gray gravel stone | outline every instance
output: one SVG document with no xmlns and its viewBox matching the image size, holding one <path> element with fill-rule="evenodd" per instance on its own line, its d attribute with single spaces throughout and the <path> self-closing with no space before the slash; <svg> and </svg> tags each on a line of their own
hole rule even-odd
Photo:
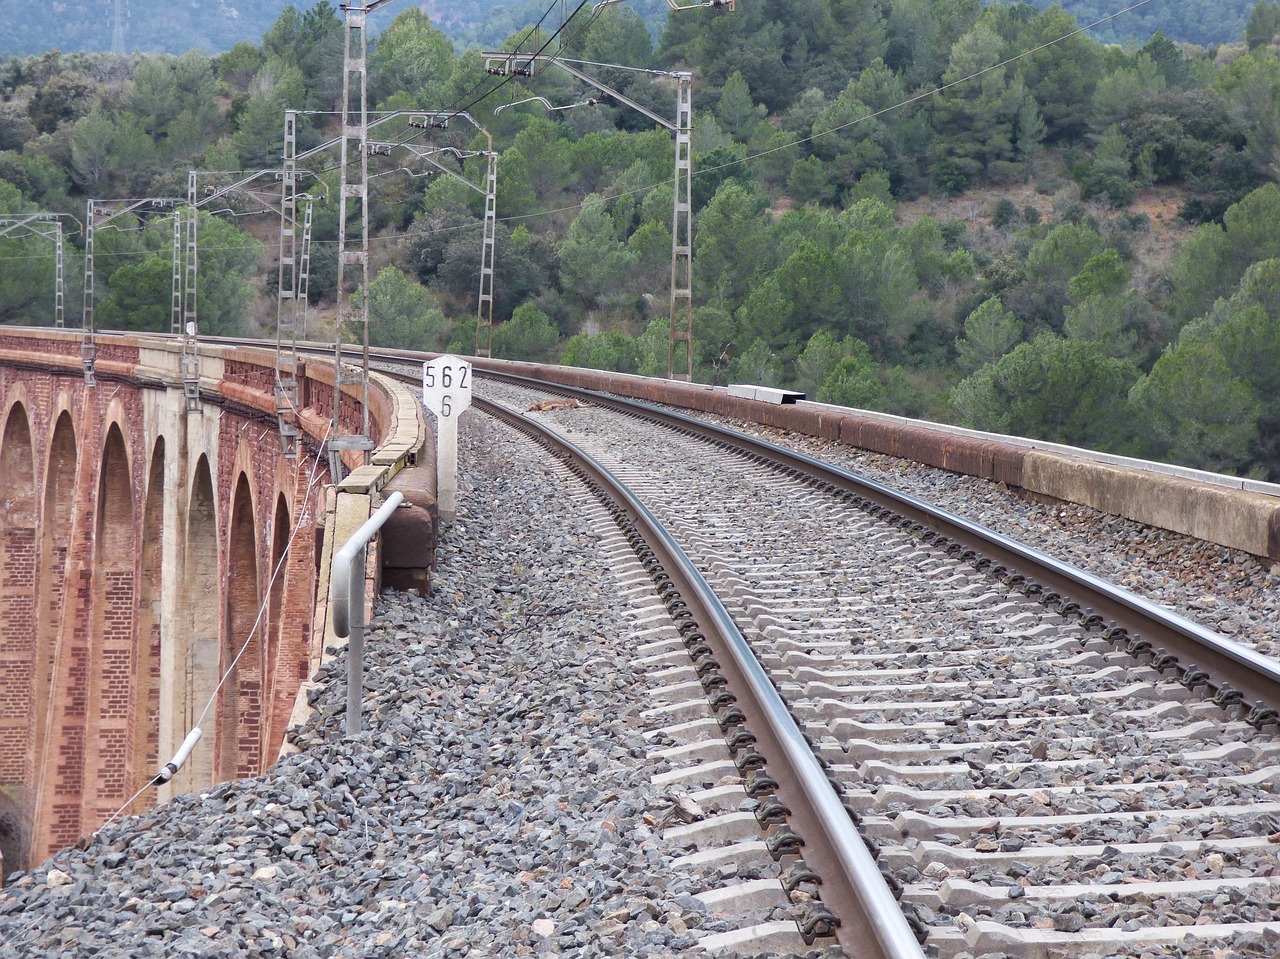
<svg viewBox="0 0 1280 959">
<path fill-rule="evenodd" d="M 626 632 L 614 581 L 596 548 L 599 536 L 568 510 L 546 508 L 567 498 L 562 470 L 530 461 L 527 443 L 471 412 L 464 419 L 458 519 L 444 527 L 433 595 L 385 593 L 366 634 L 365 727 L 355 739 L 344 739 L 345 659 L 327 662 L 310 697 L 318 715 L 289 738 L 299 750 L 253 780 L 217 785 L 109 826 L 84 850 L 68 849 L 0 890 L 0 958 L 69 954 L 126 957 L 193 955 L 508 957 L 553 952 L 567 957 L 683 957 L 696 955 L 694 931 L 663 919 L 684 914 L 693 877 L 672 872 L 675 850 L 665 849 L 642 818 L 663 808 L 637 722 L 646 687 L 628 666 L 635 644 Z"/>
</svg>

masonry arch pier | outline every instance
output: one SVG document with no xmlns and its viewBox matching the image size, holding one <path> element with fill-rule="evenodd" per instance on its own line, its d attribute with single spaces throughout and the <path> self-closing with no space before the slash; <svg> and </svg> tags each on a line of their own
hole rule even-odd
<svg viewBox="0 0 1280 959">
<path fill-rule="evenodd" d="M 184 394 L 179 343 L 141 337 L 101 336 L 94 385 L 84 384 L 79 334 L 0 328 L 0 662 L 0 847 L 5 873 L 26 868 L 96 828 L 116 811 L 139 812 L 158 801 L 226 779 L 260 774 L 278 756 L 302 685 L 321 661 L 327 610 L 327 556 L 335 529 L 364 520 L 384 484 L 406 482 L 401 468 L 420 459 L 429 437 L 420 406 L 405 390 L 379 380 L 371 423 L 377 464 L 363 467 L 347 452 L 348 476 L 336 487 L 330 480 L 326 448 L 334 380 L 328 362 L 301 369 L 298 456 L 286 457 L 277 426 L 273 352 L 211 345 L 201 352 L 200 408 L 192 410 Z M 201 744 L 174 780 L 157 788 L 152 778 L 196 724 L 204 730 Z M 360 431 L 363 410 L 346 395 L 341 406 L 344 432 Z"/>
</svg>

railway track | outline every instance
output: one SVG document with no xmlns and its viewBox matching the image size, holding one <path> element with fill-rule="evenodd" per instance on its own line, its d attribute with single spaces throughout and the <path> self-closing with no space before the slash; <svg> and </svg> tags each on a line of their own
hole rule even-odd
<svg viewBox="0 0 1280 959">
<path fill-rule="evenodd" d="M 764 463 L 761 452 L 726 454 L 706 440 L 595 406 L 536 415 L 625 481 L 704 574 L 775 688 L 879 864 L 874 877 L 900 899 L 899 912 L 936 955 L 1271 955 L 1280 939 L 1277 913 L 1280 748 L 1274 736 L 1276 667 L 1270 661 L 1088 577 L 1061 570 L 1028 570 L 1041 559 L 1011 543 L 987 543 L 966 523 L 939 531 L 943 520 L 908 503 L 906 518 L 891 511 L 880 491 L 850 493 L 845 480 L 797 481 L 813 465 Z M 840 895 L 820 832 L 797 803 L 773 733 L 761 731 L 748 685 L 710 639 L 712 613 L 694 616 L 701 675 L 724 710 L 729 689 L 748 721 L 728 728 L 737 753 L 759 753 L 779 787 L 777 801 L 762 799 L 767 836 L 800 834 L 804 846 L 790 849 L 824 874 L 820 898 L 844 924 L 834 930 L 853 955 L 906 955 L 915 946 L 867 933 L 880 919 L 850 913 L 883 904 L 864 890 Z M 512 410 L 523 410 L 548 393 L 484 380 L 480 394 Z M 694 610 L 681 587 L 676 609 Z"/>
</svg>

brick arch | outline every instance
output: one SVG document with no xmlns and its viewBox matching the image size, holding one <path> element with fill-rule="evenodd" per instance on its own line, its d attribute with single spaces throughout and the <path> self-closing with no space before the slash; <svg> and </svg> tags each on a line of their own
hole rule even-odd
<svg viewBox="0 0 1280 959">
<path fill-rule="evenodd" d="M 268 616 L 265 634 L 267 638 L 266 673 L 272 692 L 267 702 L 274 700 L 276 687 L 288 684 L 283 681 L 278 668 L 282 647 L 282 614 L 286 594 L 285 585 L 287 577 L 286 553 L 291 535 L 291 520 L 288 499 L 282 490 L 277 494 L 271 537 L 271 564 L 268 573 L 270 577 L 268 604 Z M 273 743 L 274 723 L 269 723 L 265 732 L 268 749 Z"/>
<path fill-rule="evenodd" d="M 132 739 L 135 753 L 133 792 L 141 789 L 157 770 L 159 759 L 160 700 L 162 641 L 162 577 L 164 561 L 165 441 L 161 435 L 153 445 L 143 507 L 140 565 L 137 639 L 138 661 L 136 672 L 135 710 Z M 137 812 L 154 805 L 156 798 L 154 790 L 145 790 L 132 807 L 132 811 Z"/>
<path fill-rule="evenodd" d="M 188 504 L 181 590 L 183 615 L 174 638 L 175 672 L 173 717 L 178 729 L 174 742 L 180 742 L 189 730 L 200 722 L 209 723 L 200 717 L 214 693 L 219 677 L 218 645 L 220 620 L 217 515 L 212 473 L 207 456 L 201 454 L 192 473 Z M 172 791 L 180 793 L 208 786 L 215 781 L 211 734 L 209 740 L 197 748 L 173 780 Z"/>
<path fill-rule="evenodd" d="M 237 479 L 232 500 L 228 542 L 225 643 L 222 656 L 223 669 L 230 672 L 222 689 L 219 708 L 218 777 L 222 779 L 250 777 L 260 773 L 263 755 L 264 653 L 259 615 L 261 596 L 259 581 L 255 513 L 249 477 L 241 471 Z"/>
<path fill-rule="evenodd" d="M 100 823 L 116 811 L 133 793 L 136 760 L 133 747 L 134 709 L 133 685 L 139 658 L 135 646 L 138 593 L 138 543 L 133 486 L 127 448 L 119 425 L 113 422 L 108 429 L 100 461 L 92 575 L 91 628 L 86 644 L 90 666 L 88 673 L 89 701 L 85 747 L 84 804 L 85 822 Z"/>
<path fill-rule="evenodd" d="M 53 427 L 46 457 L 39 567 L 41 603 L 38 616 L 37 654 L 33 687 L 32 731 L 27 760 L 31 781 L 40 783 L 43 791 L 53 797 L 51 803 L 62 802 L 67 820 L 75 817 L 66 800 L 64 775 L 71 770 L 65 756 L 57 758 L 58 781 L 48 775 L 47 767 L 51 760 L 48 745 L 50 725 L 55 722 L 57 659 L 63 611 L 68 603 L 68 564 L 75 508 L 79 459 L 79 446 L 71 413 L 65 408 L 59 412 Z M 48 850 L 38 843 L 37 831 L 34 827 L 29 854 L 41 859 Z M 64 691 L 66 700 L 79 695 L 83 714 L 83 687 L 68 684 Z M 32 805 L 32 817 L 45 812 L 46 831 L 53 825 L 42 801 Z"/>
<path fill-rule="evenodd" d="M 0 851 L 6 872 L 25 866 L 34 784 L 26 754 L 30 720 L 34 706 L 32 687 L 37 656 L 37 601 L 36 560 L 38 519 L 35 464 L 31 425 L 26 408 L 19 402 L 10 407 L 0 439 L 0 506 L 3 510 L 3 522 L 0 526 L 0 618 L 3 622 L 4 639 L 0 646 Z"/>
</svg>

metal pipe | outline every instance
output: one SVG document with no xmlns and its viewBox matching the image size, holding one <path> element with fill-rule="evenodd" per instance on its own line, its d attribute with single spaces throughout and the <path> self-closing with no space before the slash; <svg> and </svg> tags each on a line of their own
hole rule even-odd
<svg viewBox="0 0 1280 959">
<path fill-rule="evenodd" d="M 348 680 L 346 723 L 348 737 L 358 734 L 360 726 L 363 673 L 364 590 L 365 548 L 404 499 L 402 492 L 392 492 L 384 503 L 336 553 L 332 563 L 330 594 L 334 632 L 338 638 L 347 638 Z M 359 588 L 353 591 L 352 584 L 358 573 Z"/>
</svg>

